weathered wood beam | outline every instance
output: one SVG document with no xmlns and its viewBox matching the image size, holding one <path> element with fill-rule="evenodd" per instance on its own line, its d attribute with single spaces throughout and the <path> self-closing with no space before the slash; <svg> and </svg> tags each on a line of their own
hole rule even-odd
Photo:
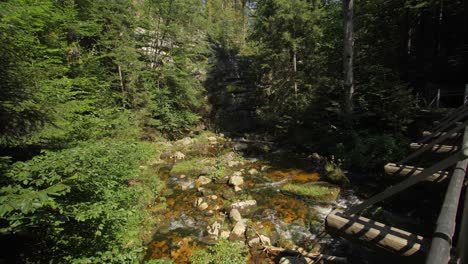
<svg viewBox="0 0 468 264">
<path fill-rule="evenodd" d="M 438 121 L 434 121 L 433 124 L 436 125 L 441 125 L 442 123 Z M 453 125 L 457 126 L 462 124 L 462 122 L 454 122 Z"/>
<path fill-rule="evenodd" d="M 437 153 L 451 153 L 455 152 L 459 149 L 458 146 L 446 145 L 441 145 L 438 144 L 434 145 L 428 150 Z M 416 150 L 420 149 L 424 147 L 425 149 L 427 146 L 427 144 L 412 143 L 411 142 L 410 147 L 412 150 Z"/>
<path fill-rule="evenodd" d="M 427 248 L 430 241 L 424 237 L 374 221 L 370 219 L 353 215 L 349 216 L 345 216 L 342 210 L 337 209 L 330 213 L 327 217 L 325 222 L 327 231 L 350 239 L 359 241 L 370 246 L 381 248 L 404 256 L 418 256 L 422 257 Z"/>
<path fill-rule="evenodd" d="M 446 139 L 448 138 L 448 136 L 459 131 L 460 131 L 465 128 L 468 124 L 468 120 L 465 120 L 462 124 L 453 128 L 449 131 L 447 133 L 445 136 L 442 136 L 433 140 L 432 142 L 421 148 L 412 153 L 408 156 L 402 160 L 397 163 L 401 164 L 405 164 L 409 162 L 408 161 L 412 160 L 420 155 L 426 151 L 432 148 L 432 146 L 433 146 L 442 142 Z M 421 144 L 425 143 L 421 141 L 420 144 Z"/>
<path fill-rule="evenodd" d="M 444 136 L 448 133 L 435 133 L 435 134 L 429 131 L 423 131 L 422 135 L 424 136 L 422 137 L 431 137 L 433 138 L 437 137 Z M 446 138 L 448 139 L 452 139 L 457 138 L 461 136 L 461 133 L 453 133 Z"/>
<path fill-rule="evenodd" d="M 371 206 L 408 188 L 428 178 L 438 171 L 444 170 L 448 168 L 456 163 L 460 160 L 468 158 L 468 147 L 465 151 L 460 151 L 431 166 L 431 167 L 425 169 L 418 175 L 412 176 L 397 184 L 388 188 L 382 192 L 371 197 L 360 204 L 354 205 L 348 209 L 347 208 L 346 214 L 349 215 L 355 214 L 370 206 Z"/>
<path fill-rule="evenodd" d="M 419 175 L 424 169 L 425 168 L 413 167 L 415 166 L 400 165 L 393 163 L 389 163 L 384 166 L 384 168 L 385 172 L 390 175 L 412 176 Z M 438 171 L 428 178 L 425 179 L 425 181 L 437 182 L 441 182 L 449 176 L 449 172 L 445 171 Z"/>
</svg>

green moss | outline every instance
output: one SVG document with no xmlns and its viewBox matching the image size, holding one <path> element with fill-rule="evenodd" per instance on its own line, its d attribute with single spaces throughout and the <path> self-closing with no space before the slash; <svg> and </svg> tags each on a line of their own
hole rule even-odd
<svg viewBox="0 0 468 264">
<path fill-rule="evenodd" d="M 173 166 L 170 173 L 172 175 L 179 175 L 184 174 L 188 175 L 197 176 L 203 174 L 211 174 L 211 167 L 214 166 L 214 160 L 198 158 L 193 159 L 180 161 Z"/>
<path fill-rule="evenodd" d="M 295 195 L 303 196 L 307 198 L 322 201 L 328 200 L 332 200 L 336 199 L 336 198 L 339 193 L 339 188 L 330 185 L 326 185 L 321 183 L 317 183 L 313 182 L 315 183 L 299 184 L 289 183 L 283 186 L 280 190 L 291 193 Z"/>
<path fill-rule="evenodd" d="M 326 179 L 333 183 L 342 185 L 345 184 L 349 184 L 349 180 L 339 166 L 333 163 L 327 163 L 325 166 L 325 175 L 324 175 Z"/>
</svg>

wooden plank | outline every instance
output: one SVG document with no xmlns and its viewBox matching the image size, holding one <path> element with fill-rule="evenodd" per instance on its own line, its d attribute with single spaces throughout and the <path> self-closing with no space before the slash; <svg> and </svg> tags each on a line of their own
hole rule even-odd
<svg viewBox="0 0 468 264">
<path fill-rule="evenodd" d="M 327 231 L 354 240 L 358 241 L 370 246 L 378 247 L 403 256 L 422 256 L 427 249 L 429 242 L 429 240 L 421 236 L 371 220 L 367 218 L 353 215 L 349 216 L 345 216 L 342 210 L 337 209 L 331 212 L 327 217 L 325 222 Z"/>
<path fill-rule="evenodd" d="M 463 129 L 468 125 L 468 120 L 465 120 L 462 124 L 462 125 L 457 126 L 449 131 L 448 131 L 446 135 L 435 139 L 424 147 L 421 148 L 412 153 L 408 156 L 402 160 L 397 163 L 399 164 L 405 164 L 409 161 L 417 157 L 429 149 L 433 148 L 431 147 L 442 142 L 446 139 L 452 134 L 462 130 Z M 425 143 L 423 142 L 419 142 L 420 144 Z"/>
<path fill-rule="evenodd" d="M 428 150 L 437 153 L 452 153 L 457 151 L 458 149 L 458 147 L 457 146 L 447 145 L 441 145 L 438 144 L 434 145 Z M 413 150 L 417 150 L 423 148 L 427 148 L 428 145 L 426 144 L 412 143 L 411 142 L 410 147 Z"/>
<path fill-rule="evenodd" d="M 428 131 L 423 131 L 422 135 L 424 136 L 422 137 L 431 137 L 435 138 L 436 137 L 444 136 L 448 133 L 437 133 L 433 134 L 432 132 Z M 461 133 L 453 133 L 446 138 L 449 139 L 453 139 L 457 138 L 461 136 Z"/>
<path fill-rule="evenodd" d="M 425 169 L 423 168 L 417 167 L 404 165 L 400 165 L 393 163 L 389 163 L 384 166 L 384 168 L 385 172 L 390 175 L 412 176 L 415 176 L 420 174 Z M 437 182 L 441 182 L 449 176 L 449 172 L 445 171 L 438 171 L 428 178 L 425 179 L 425 181 Z"/>
<path fill-rule="evenodd" d="M 441 125 L 442 123 L 438 121 L 434 121 L 433 124 L 436 125 Z M 453 125 L 457 126 L 462 124 L 462 122 L 454 122 Z M 465 115 L 464 117 L 466 117 Z"/>
<path fill-rule="evenodd" d="M 418 175 L 412 176 L 397 184 L 388 188 L 382 192 L 373 196 L 366 200 L 361 204 L 355 205 L 348 209 L 345 213 L 349 215 L 355 214 L 360 211 L 398 193 L 414 185 L 419 182 L 424 180 L 428 178 L 433 174 L 439 171 L 444 170 L 453 165 L 459 161 L 464 159 L 468 157 L 468 148 L 465 154 L 465 151 L 460 151 L 448 157 L 434 165 L 430 167 L 425 169 Z"/>
</svg>

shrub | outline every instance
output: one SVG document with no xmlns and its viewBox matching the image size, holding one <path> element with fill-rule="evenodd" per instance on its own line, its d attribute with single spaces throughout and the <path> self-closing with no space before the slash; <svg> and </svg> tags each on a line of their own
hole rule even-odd
<svg viewBox="0 0 468 264">
<path fill-rule="evenodd" d="M 194 251 L 190 259 L 192 264 L 215 264 L 219 263 L 228 264 L 244 264 L 247 260 L 246 256 L 248 251 L 247 247 L 243 244 L 239 242 L 232 242 L 222 239 L 215 245 L 208 247 L 208 250 L 206 251 L 199 249 Z"/>
<path fill-rule="evenodd" d="M 139 163 L 155 154 L 151 144 L 107 139 L 102 141 L 80 143 L 77 147 L 55 152 L 47 151 L 26 162 L 17 162 L 7 171 L 8 185 L 0 189 L 0 215 L 2 231 L 15 233 L 26 231 L 41 240 L 43 248 L 32 248 L 34 254 L 45 248 L 47 253 L 36 254 L 35 258 L 40 258 L 49 262 L 70 263 L 119 263 L 135 261 L 143 249 L 140 239 L 140 231 L 150 217 L 144 211 L 145 201 L 137 200 L 144 196 L 148 200 L 153 200 L 156 193 L 162 186 L 156 177 L 142 176 L 139 172 Z"/>
</svg>

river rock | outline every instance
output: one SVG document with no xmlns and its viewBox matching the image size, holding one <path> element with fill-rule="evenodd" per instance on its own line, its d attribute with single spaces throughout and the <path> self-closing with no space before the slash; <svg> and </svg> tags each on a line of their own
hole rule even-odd
<svg viewBox="0 0 468 264">
<path fill-rule="evenodd" d="M 240 162 L 235 160 L 231 160 L 227 162 L 227 166 L 229 167 L 233 167 L 241 165 L 240 164 Z"/>
<path fill-rule="evenodd" d="M 245 221 L 240 221 L 238 222 L 237 222 L 231 232 L 230 237 L 229 235 L 229 240 L 244 240 L 245 237 L 246 225 L 244 222 Z"/>
<path fill-rule="evenodd" d="M 253 175 L 257 175 L 259 173 L 258 170 L 257 170 L 254 168 L 253 168 L 249 170 L 248 173 L 253 176 Z"/>
<path fill-rule="evenodd" d="M 228 189 L 228 190 L 222 192 L 221 195 L 224 199 L 229 200 L 230 200 L 234 199 L 235 195 L 234 191 L 232 189 Z"/>
<path fill-rule="evenodd" d="M 196 199 L 194 203 L 194 207 L 198 207 L 202 202 L 203 204 L 203 198 L 200 197 Z"/>
<path fill-rule="evenodd" d="M 223 239 L 228 239 L 230 236 L 231 232 L 229 231 L 224 230 L 226 231 L 221 231 L 220 238 Z"/>
<path fill-rule="evenodd" d="M 209 178 L 205 176 L 202 176 L 198 177 L 198 178 L 195 183 L 196 186 L 200 186 L 205 185 L 211 183 L 212 180 Z"/>
<path fill-rule="evenodd" d="M 238 186 L 234 186 L 234 190 L 235 192 L 239 192 L 242 191 L 242 188 Z"/>
<path fill-rule="evenodd" d="M 211 226 L 210 224 L 207 228 L 207 232 L 209 235 L 217 238 L 219 235 L 220 230 L 221 226 L 221 224 L 216 221 Z"/>
<path fill-rule="evenodd" d="M 195 140 L 189 137 L 185 137 L 185 138 L 179 140 L 175 142 L 175 144 L 183 146 L 187 146 L 193 143 Z"/>
<path fill-rule="evenodd" d="M 255 210 L 257 206 L 257 201 L 255 200 L 245 200 L 243 201 L 239 201 L 232 204 L 230 205 L 231 209 L 237 209 L 242 214 L 246 214 L 251 212 Z"/>
<path fill-rule="evenodd" d="M 223 157 L 224 161 L 226 162 L 233 161 L 236 156 L 237 155 L 233 152 L 230 152 L 226 154 Z"/>
<path fill-rule="evenodd" d="M 186 159 L 185 158 L 185 154 L 181 153 L 183 152 L 178 151 L 176 152 L 173 154 L 172 153 L 171 159 L 178 160 Z"/>
<path fill-rule="evenodd" d="M 233 222 L 238 222 L 243 220 L 241 215 L 238 209 L 231 209 L 229 216 L 230 216 L 231 220 L 235 221 Z"/>
<path fill-rule="evenodd" d="M 248 147 L 249 146 L 245 143 L 238 142 L 233 145 L 233 149 L 237 151 L 241 151 L 247 149 Z"/>
<path fill-rule="evenodd" d="M 214 145 L 218 144 L 217 139 L 216 137 L 212 136 L 211 137 L 207 137 L 208 140 L 210 144 Z"/>
<path fill-rule="evenodd" d="M 198 207 L 199 210 L 202 211 L 208 208 L 208 204 L 206 202 L 202 202 Z"/>
<path fill-rule="evenodd" d="M 243 178 L 242 176 L 232 175 L 229 179 L 229 184 L 233 185 L 234 186 L 239 186 L 243 184 L 244 182 Z"/>
<path fill-rule="evenodd" d="M 269 246 L 271 245 L 271 241 L 270 238 L 263 235 L 258 236 L 254 238 L 247 242 L 250 247 L 265 246 Z"/>
</svg>

